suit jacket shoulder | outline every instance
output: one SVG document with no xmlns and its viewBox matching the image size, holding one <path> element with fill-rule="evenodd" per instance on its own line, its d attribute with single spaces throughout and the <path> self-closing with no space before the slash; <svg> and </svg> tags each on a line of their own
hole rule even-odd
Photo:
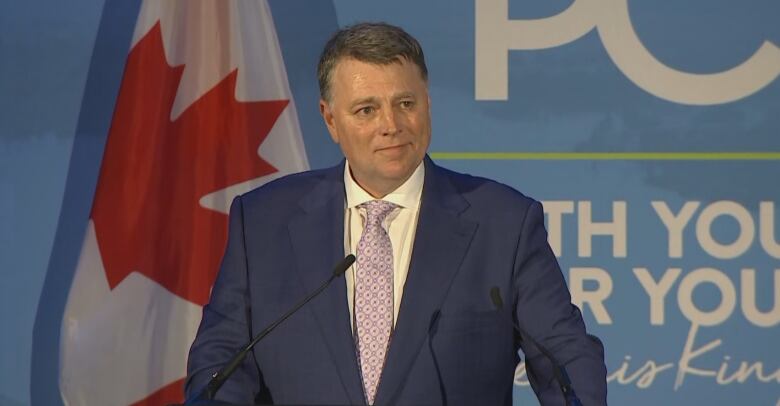
<svg viewBox="0 0 780 406">
<path fill-rule="evenodd" d="M 519 231 L 521 225 L 525 220 L 532 206 L 541 204 L 538 201 L 524 194 L 512 187 L 494 180 L 457 172 L 434 165 L 430 167 L 438 173 L 438 177 L 452 185 L 452 192 L 460 197 L 467 203 L 468 209 L 463 212 L 464 217 L 483 224 L 497 222 L 501 222 L 505 225 L 510 224 L 518 225 L 514 230 Z M 500 227 L 497 229 L 512 230 L 512 228 Z"/>
<path fill-rule="evenodd" d="M 344 160 L 336 166 L 323 169 L 312 170 L 288 175 L 278 178 L 246 193 L 241 196 L 245 211 L 247 208 L 265 210 L 269 208 L 286 207 L 293 209 L 298 206 L 294 203 L 304 200 L 308 194 L 317 192 L 332 193 L 340 187 L 343 191 L 343 180 Z"/>
</svg>

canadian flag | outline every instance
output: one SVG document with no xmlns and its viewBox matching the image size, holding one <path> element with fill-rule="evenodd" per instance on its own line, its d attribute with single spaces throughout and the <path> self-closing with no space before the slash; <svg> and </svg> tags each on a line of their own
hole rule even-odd
<svg viewBox="0 0 780 406">
<path fill-rule="evenodd" d="M 233 197 L 280 176 L 309 168 L 272 18 L 266 1 L 179 0 L 175 1 L 145 0 L 141 6 L 105 150 L 90 219 L 61 327 L 60 389 L 65 405 L 155 405 L 184 400 L 182 390 L 187 354 L 219 266 L 227 235 L 227 213 Z"/>
</svg>

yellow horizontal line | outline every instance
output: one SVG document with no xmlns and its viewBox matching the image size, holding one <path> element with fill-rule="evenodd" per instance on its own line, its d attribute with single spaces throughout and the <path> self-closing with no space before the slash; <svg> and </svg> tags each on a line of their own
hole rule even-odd
<svg viewBox="0 0 780 406">
<path fill-rule="evenodd" d="M 624 160 L 689 161 L 755 161 L 780 160 L 780 152 L 433 152 L 429 154 L 433 159 L 448 160 Z"/>
</svg>

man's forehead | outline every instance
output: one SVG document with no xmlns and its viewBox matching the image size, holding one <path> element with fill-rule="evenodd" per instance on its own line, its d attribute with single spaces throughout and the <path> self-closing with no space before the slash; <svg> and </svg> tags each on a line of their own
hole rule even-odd
<svg viewBox="0 0 780 406">
<path fill-rule="evenodd" d="M 338 97 L 340 92 L 343 96 L 349 95 L 349 99 L 375 96 L 374 92 L 390 90 L 393 98 L 402 96 L 426 91 L 427 85 L 417 66 L 411 62 L 405 61 L 388 64 L 378 64 L 360 61 L 355 59 L 349 59 L 339 63 L 335 68 L 331 80 L 333 96 Z M 413 72 L 410 76 L 408 72 Z"/>
</svg>

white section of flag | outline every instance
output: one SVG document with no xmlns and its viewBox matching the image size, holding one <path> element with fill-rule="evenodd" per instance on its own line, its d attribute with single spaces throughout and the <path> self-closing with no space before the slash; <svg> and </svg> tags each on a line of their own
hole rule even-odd
<svg viewBox="0 0 780 406">
<path fill-rule="evenodd" d="M 143 398 L 165 384 L 180 379 L 186 367 L 186 355 L 201 317 L 201 307 L 172 294 L 155 282 L 138 273 L 131 274 L 111 292 L 108 285 L 97 245 L 94 226 L 90 221 L 63 322 L 60 385 L 65 403 L 71 405 L 124 405 Z M 148 367 L 152 359 L 165 359 L 162 369 Z"/>
</svg>

